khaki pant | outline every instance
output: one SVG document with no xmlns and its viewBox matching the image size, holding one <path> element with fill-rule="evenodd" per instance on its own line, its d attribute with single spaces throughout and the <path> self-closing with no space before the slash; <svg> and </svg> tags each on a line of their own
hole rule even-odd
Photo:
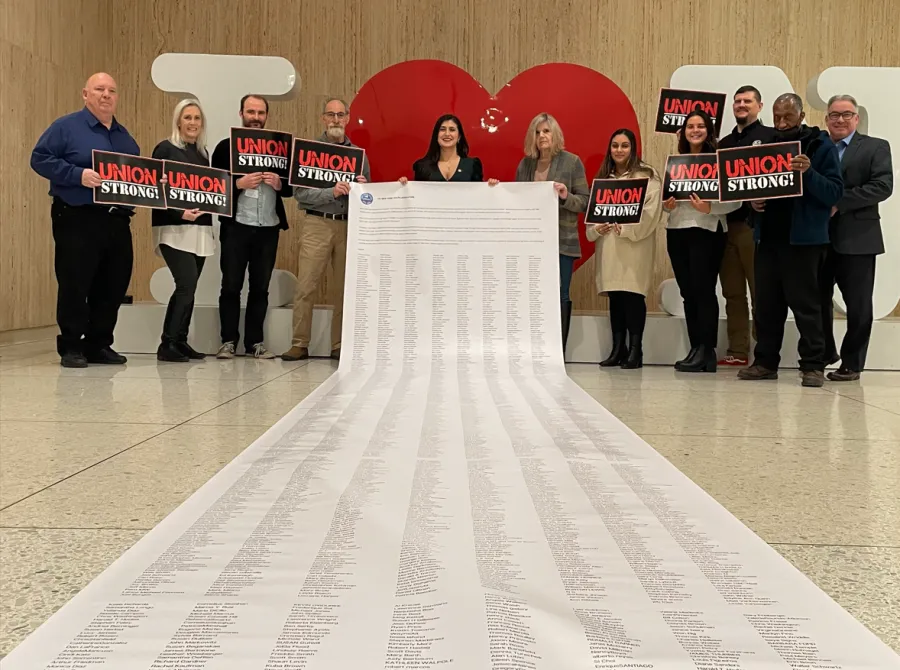
<svg viewBox="0 0 900 670">
<path fill-rule="evenodd" d="M 728 355 L 747 358 L 750 351 L 750 312 L 747 301 L 747 286 L 749 285 L 751 301 L 755 301 L 754 263 L 755 243 L 752 228 L 743 222 L 729 222 L 726 238 L 726 246 L 720 270 L 720 280 L 726 304 L 727 331 L 729 340 Z M 754 322 L 753 331 L 754 340 L 756 335 Z"/>
<path fill-rule="evenodd" d="M 347 221 L 327 219 L 310 215 L 304 215 L 300 235 L 300 245 L 298 269 L 298 282 L 293 304 L 293 346 L 308 348 L 311 334 L 313 307 L 313 299 L 323 279 L 329 259 L 333 270 L 332 294 L 335 302 L 332 320 L 332 351 L 341 347 L 341 338 L 347 239 Z"/>
</svg>

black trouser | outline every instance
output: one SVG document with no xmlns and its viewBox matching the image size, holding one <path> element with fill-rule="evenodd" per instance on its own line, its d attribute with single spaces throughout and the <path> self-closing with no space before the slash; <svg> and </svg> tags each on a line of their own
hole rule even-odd
<svg viewBox="0 0 900 670">
<path fill-rule="evenodd" d="M 825 370 L 826 340 L 822 322 L 821 277 L 827 253 L 827 245 L 791 245 L 787 243 L 770 243 L 760 242 L 757 247 L 755 259 L 757 340 L 754 363 L 771 370 L 778 369 L 788 307 L 793 313 L 800 336 L 798 347 L 800 370 Z"/>
<path fill-rule="evenodd" d="M 641 294 L 624 291 L 608 291 L 609 302 L 610 322 L 613 333 L 623 333 L 627 331 L 629 335 L 629 345 L 641 345 L 647 314 L 645 297 Z"/>
<path fill-rule="evenodd" d="M 685 318 L 691 347 L 704 346 L 715 349 L 718 337 L 719 306 L 716 290 L 718 278 L 726 243 L 726 234 L 720 229 L 714 232 L 698 227 L 667 230 L 667 243 L 668 253 L 684 304 Z"/>
<path fill-rule="evenodd" d="M 219 307 L 222 342 L 239 342 L 240 301 L 245 275 L 249 272 L 249 286 L 245 318 L 244 348 L 249 351 L 253 346 L 264 341 L 264 324 L 267 312 L 269 284 L 275 264 L 279 237 L 279 228 L 274 226 L 266 227 L 249 226 L 235 222 L 223 225 L 220 232 L 222 284 L 219 300 Z"/>
<path fill-rule="evenodd" d="M 129 217 L 122 209 L 110 214 L 109 208 L 93 205 L 73 207 L 55 198 L 51 208 L 52 229 L 55 245 L 55 271 L 58 283 L 57 320 L 60 330 L 57 340 L 57 351 L 61 356 L 69 352 L 94 352 L 111 346 L 119 308 L 126 294 L 132 273 L 133 251 Z"/>
<path fill-rule="evenodd" d="M 160 251 L 173 277 L 175 284 L 175 289 L 169 300 L 164 322 L 162 336 L 162 342 L 187 342 L 188 331 L 192 316 L 195 292 L 206 258 L 189 252 L 176 249 L 164 244 L 160 244 Z"/>
<path fill-rule="evenodd" d="M 863 372 L 873 323 L 873 300 L 876 260 L 875 254 L 854 255 L 842 254 L 829 248 L 822 274 L 822 291 L 823 325 L 826 342 L 826 360 L 830 361 L 838 357 L 833 331 L 833 289 L 836 282 L 846 304 L 847 330 L 840 349 L 841 367 L 858 372 Z"/>
</svg>

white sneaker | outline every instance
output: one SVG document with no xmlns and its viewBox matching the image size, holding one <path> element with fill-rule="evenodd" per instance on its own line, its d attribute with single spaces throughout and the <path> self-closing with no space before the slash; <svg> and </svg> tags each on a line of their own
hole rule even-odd
<svg viewBox="0 0 900 670">
<path fill-rule="evenodd" d="M 277 358 L 275 354 L 267 350 L 262 343 L 258 343 L 252 347 L 252 351 L 247 353 L 255 358 L 260 359 L 264 359 L 268 360 Z"/>
<path fill-rule="evenodd" d="M 217 359 L 228 360 L 235 358 L 235 343 L 231 342 L 224 342 L 220 347 L 217 352 L 216 357 Z"/>
</svg>

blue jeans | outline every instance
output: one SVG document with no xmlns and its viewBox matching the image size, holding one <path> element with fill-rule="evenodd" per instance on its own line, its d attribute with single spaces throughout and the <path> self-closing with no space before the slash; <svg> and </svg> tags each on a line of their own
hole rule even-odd
<svg viewBox="0 0 900 670">
<path fill-rule="evenodd" d="M 571 280 L 573 275 L 575 258 L 570 256 L 560 255 L 559 260 L 560 292 L 560 302 L 568 302 L 570 298 L 569 293 Z"/>
</svg>

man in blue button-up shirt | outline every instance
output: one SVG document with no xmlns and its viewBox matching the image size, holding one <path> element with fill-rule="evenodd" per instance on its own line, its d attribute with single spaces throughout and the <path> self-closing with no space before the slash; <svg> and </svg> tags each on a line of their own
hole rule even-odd
<svg viewBox="0 0 900 670">
<path fill-rule="evenodd" d="M 56 345 L 64 367 L 86 367 L 88 363 L 123 364 L 127 359 L 111 349 L 119 307 L 125 295 L 131 278 L 133 254 L 130 226 L 131 208 L 119 206 L 112 207 L 93 204 L 93 188 L 101 184 L 100 175 L 92 169 L 92 153 L 93 149 L 136 155 L 140 153 L 137 143 L 115 118 L 118 95 L 115 82 L 109 74 L 99 73 L 90 77 L 82 92 L 85 108 L 55 120 L 38 140 L 31 157 L 31 168 L 50 182 L 49 193 L 52 197 L 51 217 L 55 248 L 55 270 L 58 282 L 57 319 L 60 330 Z"/>
</svg>

